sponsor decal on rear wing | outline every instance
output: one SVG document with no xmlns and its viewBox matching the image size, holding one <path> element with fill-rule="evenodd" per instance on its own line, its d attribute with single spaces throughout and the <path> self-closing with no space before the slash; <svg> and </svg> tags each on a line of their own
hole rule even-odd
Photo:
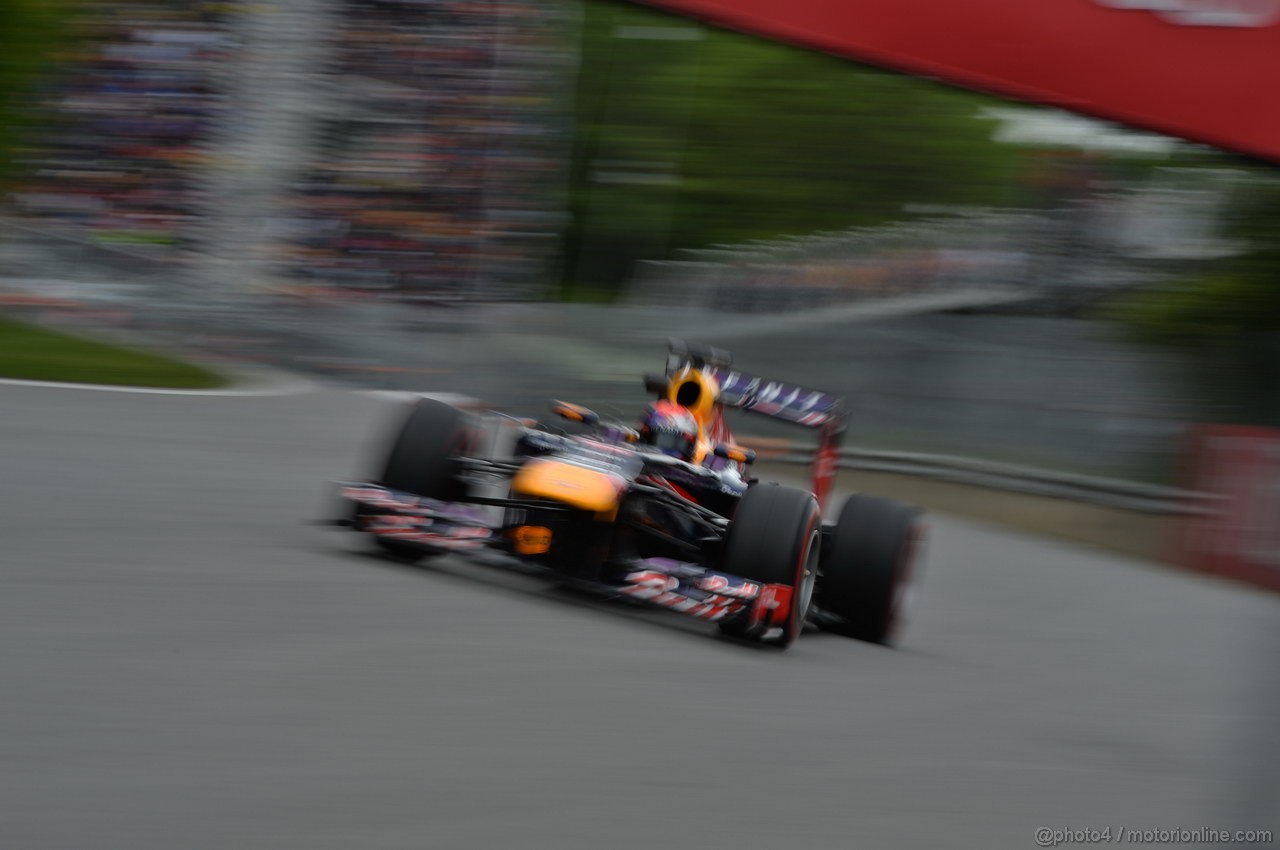
<svg viewBox="0 0 1280 850">
<path fill-rule="evenodd" d="M 785 383 L 766 380 L 724 367 L 713 371 L 720 386 L 720 401 L 725 406 L 749 411 L 810 428 L 820 429 L 819 444 L 812 471 L 811 488 L 821 508 L 825 511 L 836 477 L 839 448 L 846 426 L 846 419 L 840 399 L 836 396 Z"/>
<path fill-rule="evenodd" d="M 840 398 L 832 395 L 781 382 L 767 380 L 727 368 L 721 368 L 713 372 L 721 391 L 720 401 L 727 407 L 739 408 L 808 427 L 821 428 L 842 419 Z"/>
</svg>

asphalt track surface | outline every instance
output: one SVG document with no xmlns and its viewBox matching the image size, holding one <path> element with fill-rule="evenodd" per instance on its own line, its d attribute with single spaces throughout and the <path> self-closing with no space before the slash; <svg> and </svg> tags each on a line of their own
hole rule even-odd
<svg viewBox="0 0 1280 850">
<path fill-rule="evenodd" d="M 451 558 L 413 569 L 371 554 L 355 536 L 303 524 L 322 513 L 322 482 L 362 472 L 358 458 L 387 426 L 388 402 L 331 390 L 276 398 L 199 398 L 0 385 L 0 847 L 18 849 L 332 848 L 1033 847 L 1035 828 L 1276 828 L 1279 605 L 1272 595 L 937 516 L 913 626 L 897 651 L 808 632 L 786 653 L 735 644 L 675 615 L 586 602 L 533 579 Z"/>
</svg>

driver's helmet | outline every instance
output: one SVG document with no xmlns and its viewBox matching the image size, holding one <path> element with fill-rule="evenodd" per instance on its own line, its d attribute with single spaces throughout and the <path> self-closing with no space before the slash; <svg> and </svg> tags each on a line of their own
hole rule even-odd
<svg viewBox="0 0 1280 850">
<path fill-rule="evenodd" d="M 666 454 L 674 456 L 686 461 L 691 461 L 695 454 L 698 435 L 697 420 L 687 408 L 665 400 L 649 405 L 640 424 L 640 442 L 647 444 Z"/>
</svg>

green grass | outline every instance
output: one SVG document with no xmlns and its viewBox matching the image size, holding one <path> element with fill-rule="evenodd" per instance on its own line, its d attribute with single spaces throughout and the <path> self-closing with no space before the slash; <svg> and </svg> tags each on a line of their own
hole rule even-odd
<svg viewBox="0 0 1280 850">
<path fill-rule="evenodd" d="M 610 304 L 617 300 L 621 293 L 617 287 L 605 287 L 579 283 L 562 289 L 562 297 L 564 301 L 572 303 L 599 304 Z"/>
<path fill-rule="evenodd" d="M 190 389 L 202 389 L 223 386 L 226 382 L 222 377 L 203 368 L 151 353 L 132 350 L 51 331 L 0 318 L 0 377 L 29 380 Z"/>
</svg>

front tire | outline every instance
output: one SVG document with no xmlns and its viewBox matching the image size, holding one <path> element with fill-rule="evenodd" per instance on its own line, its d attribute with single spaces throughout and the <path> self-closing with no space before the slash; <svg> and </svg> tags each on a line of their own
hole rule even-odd
<svg viewBox="0 0 1280 850">
<path fill-rule="evenodd" d="M 392 443 L 385 460 L 379 482 L 389 488 L 433 499 L 454 500 L 462 495 L 462 487 L 455 474 L 455 461 L 467 448 L 468 432 L 465 414 L 456 408 L 432 399 L 422 399 L 413 406 Z"/>
<path fill-rule="evenodd" d="M 858 639 L 881 644 L 892 644 L 902 629 L 909 588 L 913 578 L 914 562 L 922 532 L 919 510 L 911 506 L 885 499 L 864 495 L 852 495 L 844 504 L 822 560 L 822 575 L 817 592 L 817 604 L 822 614 L 818 621 L 827 630 Z"/>
<path fill-rule="evenodd" d="M 455 472 L 455 460 L 466 451 L 469 439 L 466 416 L 459 409 L 432 399 L 421 399 L 412 408 L 392 442 L 384 461 L 378 483 L 391 489 L 433 499 L 452 501 L 463 497 L 464 489 Z M 443 552 L 408 542 L 375 537 L 375 545 L 399 558 L 412 561 L 439 555 Z"/>
<path fill-rule="evenodd" d="M 820 553 L 821 531 L 821 514 L 816 499 L 807 491 L 776 484 L 755 485 L 742 496 L 726 538 L 721 563 L 726 573 L 767 585 L 772 584 L 789 586 L 791 591 L 781 635 L 768 641 L 783 647 L 789 646 L 800 634 L 814 589 Z M 748 624 L 736 621 L 721 624 L 721 631 L 734 636 L 763 640 L 763 634 L 758 627 L 753 633 Z"/>
</svg>

